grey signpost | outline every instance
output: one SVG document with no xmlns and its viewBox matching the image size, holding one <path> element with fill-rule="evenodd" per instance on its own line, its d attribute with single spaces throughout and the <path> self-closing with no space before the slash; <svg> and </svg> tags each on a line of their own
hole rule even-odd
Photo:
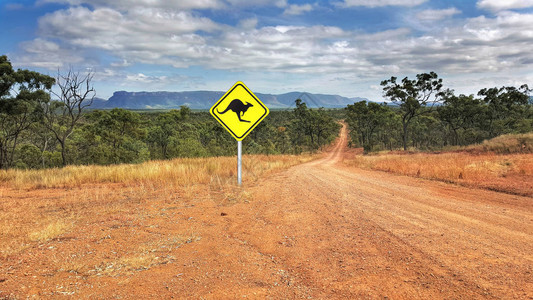
<svg viewBox="0 0 533 300">
<path fill-rule="evenodd" d="M 241 185 L 242 185 L 242 141 L 240 140 L 236 142 L 238 142 L 238 184 Z"/>
</svg>

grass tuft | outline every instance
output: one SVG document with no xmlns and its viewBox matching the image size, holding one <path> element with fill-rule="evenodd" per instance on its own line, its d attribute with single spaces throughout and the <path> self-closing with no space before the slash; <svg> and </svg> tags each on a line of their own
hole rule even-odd
<svg viewBox="0 0 533 300">
<path fill-rule="evenodd" d="M 58 220 L 47 225 L 44 229 L 29 233 L 29 237 L 31 241 L 37 241 L 42 242 L 50 240 L 59 236 L 67 232 L 72 228 L 73 224 L 68 222 L 64 220 Z"/>
<path fill-rule="evenodd" d="M 0 182 L 13 188 L 20 189 L 59 188 L 77 187 L 87 184 L 112 183 L 137 183 L 161 185 L 170 182 L 178 186 L 186 186 L 194 184 L 207 184 L 213 181 L 231 179 L 236 178 L 236 157 L 216 157 L 214 158 L 183 158 L 164 161 L 152 161 L 139 164 L 129 164 L 106 166 L 69 166 L 62 168 L 39 170 L 0 170 Z M 312 155 L 245 155 L 243 159 L 243 170 L 247 179 L 255 180 L 258 176 L 308 161 L 316 157 Z"/>
</svg>

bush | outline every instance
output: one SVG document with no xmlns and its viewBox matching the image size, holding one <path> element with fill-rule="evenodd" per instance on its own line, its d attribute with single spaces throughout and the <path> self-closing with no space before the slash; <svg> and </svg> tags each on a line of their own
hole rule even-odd
<svg viewBox="0 0 533 300">
<path fill-rule="evenodd" d="M 15 154 L 15 167 L 23 169 L 32 168 L 38 168 L 42 167 L 41 152 L 39 148 L 34 145 L 28 144 L 24 144 L 17 147 Z"/>
</svg>

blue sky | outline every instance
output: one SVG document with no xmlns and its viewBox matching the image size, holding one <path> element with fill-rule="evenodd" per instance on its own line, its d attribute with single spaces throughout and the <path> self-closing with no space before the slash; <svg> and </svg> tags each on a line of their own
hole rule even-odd
<svg viewBox="0 0 533 300">
<path fill-rule="evenodd" d="M 6 54 L 16 68 L 26 68 L 53 75 L 70 67 L 82 71 L 91 70 L 96 74 L 94 83 L 98 96 L 107 99 L 116 90 L 141 91 L 227 90 L 237 81 L 244 81 L 253 92 L 280 93 L 295 91 L 336 94 L 349 97 L 364 97 L 377 101 L 383 100 L 380 82 L 393 76 L 402 78 L 424 72 L 436 71 L 443 79 L 446 87 L 465 94 L 476 93 L 480 88 L 507 85 L 533 84 L 533 0 L 477 0 L 472 1 L 412 0 L 340 0 L 332 1 L 258 0 L 26 0 L 20 1 L 0 0 L 0 54 Z"/>
</svg>

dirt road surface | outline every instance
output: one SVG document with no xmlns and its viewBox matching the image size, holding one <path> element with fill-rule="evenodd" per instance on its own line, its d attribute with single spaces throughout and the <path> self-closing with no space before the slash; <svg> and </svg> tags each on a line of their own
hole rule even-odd
<svg viewBox="0 0 533 300">
<path fill-rule="evenodd" d="M 347 134 L 344 127 L 337 145 L 323 158 L 273 175 L 243 189 L 232 202 L 219 202 L 215 193 L 198 194 L 197 200 L 178 205 L 156 200 L 128 206 L 130 213 L 111 219 L 92 216 L 66 236 L 29 249 L 8 259 L 0 269 L 0 296 L 25 298 L 34 295 L 45 298 L 63 295 L 79 298 L 101 299 L 106 298 L 128 299 L 161 298 L 230 299 L 241 298 L 264 299 L 349 299 L 368 298 L 411 299 L 480 299 L 533 299 L 533 199 L 484 190 L 468 188 L 442 183 L 345 167 Z M 189 232 L 187 241 L 177 247 L 164 250 L 154 247 L 154 256 L 149 266 L 129 271 L 112 271 L 119 261 L 136 242 L 146 246 L 155 236 L 161 239 L 174 232 Z M 74 257 L 83 257 L 83 267 L 67 267 L 57 263 Z M 140 224 L 132 221 L 140 211 L 146 216 Z"/>
</svg>

